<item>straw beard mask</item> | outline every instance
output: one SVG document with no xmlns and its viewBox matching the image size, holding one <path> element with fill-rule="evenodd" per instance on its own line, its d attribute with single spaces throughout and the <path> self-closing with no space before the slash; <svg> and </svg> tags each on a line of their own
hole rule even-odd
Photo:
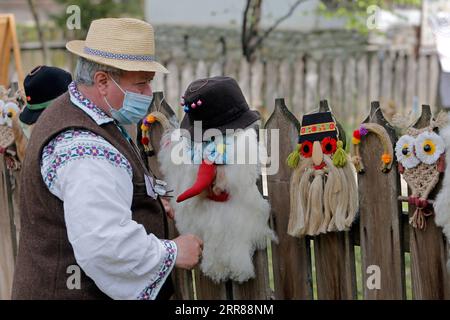
<svg viewBox="0 0 450 320">
<path fill-rule="evenodd" d="M 295 237 L 312 236 L 327 232 L 348 230 L 356 215 L 358 202 L 356 180 L 354 167 L 343 148 L 343 142 L 338 139 L 338 130 L 330 112 L 322 112 L 303 116 L 298 148 L 288 157 L 288 165 L 294 169 L 290 182 L 290 216 L 288 226 L 288 234 Z"/>
</svg>

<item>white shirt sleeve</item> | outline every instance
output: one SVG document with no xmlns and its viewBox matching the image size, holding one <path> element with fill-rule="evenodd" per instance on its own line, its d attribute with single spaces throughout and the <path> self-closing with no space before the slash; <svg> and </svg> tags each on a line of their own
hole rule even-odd
<svg viewBox="0 0 450 320">
<path fill-rule="evenodd" d="M 52 193 L 64 202 L 64 214 L 69 240 L 72 245 L 77 263 L 105 294 L 114 299 L 154 299 L 173 268 L 176 260 L 177 248 L 173 241 L 158 239 L 154 234 L 147 234 L 144 227 L 132 220 L 131 206 L 133 193 L 132 174 L 128 161 L 110 144 L 102 138 L 85 131 L 73 137 L 74 130 L 64 133 L 65 139 L 53 140 L 43 151 L 41 170 L 44 180 Z"/>
</svg>

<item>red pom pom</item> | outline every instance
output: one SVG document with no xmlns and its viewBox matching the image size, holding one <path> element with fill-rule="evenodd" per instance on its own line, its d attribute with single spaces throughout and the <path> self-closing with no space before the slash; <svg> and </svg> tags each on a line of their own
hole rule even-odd
<svg viewBox="0 0 450 320">
<path fill-rule="evenodd" d="M 359 129 L 358 130 L 354 130 L 353 134 L 353 138 L 354 137 L 359 140 L 361 139 L 361 135 Z"/>
<path fill-rule="evenodd" d="M 141 141 L 142 145 L 148 145 L 149 141 L 149 138 L 147 137 L 142 137 Z"/>
</svg>

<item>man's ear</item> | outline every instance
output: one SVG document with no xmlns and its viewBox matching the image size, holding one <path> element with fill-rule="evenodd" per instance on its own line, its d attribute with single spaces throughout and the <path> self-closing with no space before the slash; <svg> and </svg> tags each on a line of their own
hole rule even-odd
<svg viewBox="0 0 450 320">
<path fill-rule="evenodd" d="M 109 78 L 107 73 L 103 71 L 98 71 L 94 74 L 93 81 L 94 81 L 94 85 L 102 96 L 106 96 L 109 83 Z"/>
</svg>

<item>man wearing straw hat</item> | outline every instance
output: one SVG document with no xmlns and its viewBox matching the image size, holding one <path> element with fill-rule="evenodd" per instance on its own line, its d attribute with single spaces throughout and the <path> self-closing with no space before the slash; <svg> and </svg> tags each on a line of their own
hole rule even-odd
<svg viewBox="0 0 450 320">
<path fill-rule="evenodd" d="M 167 239 L 166 213 L 174 215 L 166 201 L 161 200 L 153 188 L 153 174 L 146 169 L 138 150 L 122 125 L 136 123 L 145 116 L 152 99 L 150 83 L 156 72 L 167 73 L 167 69 L 154 60 L 154 34 L 151 25 L 142 21 L 126 18 L 116 19 L 108 18 L 93 21 L 85 41 L 70 41 L 66 46 L 69 51 L 79 56 L 74 82 L 69 85 L 69 91 L 58 98 L 42 113 L 28 144 L 26 157 L 23 164 L 20 200 L 22 219 L 20 242 L 13 287 L 13 299 L 168 299 L 174 291 L 169 276 L 174 266 L 191 270 L 201 257 L 202 241 L 193 235 L 180 236 L 172 241 Z"/>
</svg>

